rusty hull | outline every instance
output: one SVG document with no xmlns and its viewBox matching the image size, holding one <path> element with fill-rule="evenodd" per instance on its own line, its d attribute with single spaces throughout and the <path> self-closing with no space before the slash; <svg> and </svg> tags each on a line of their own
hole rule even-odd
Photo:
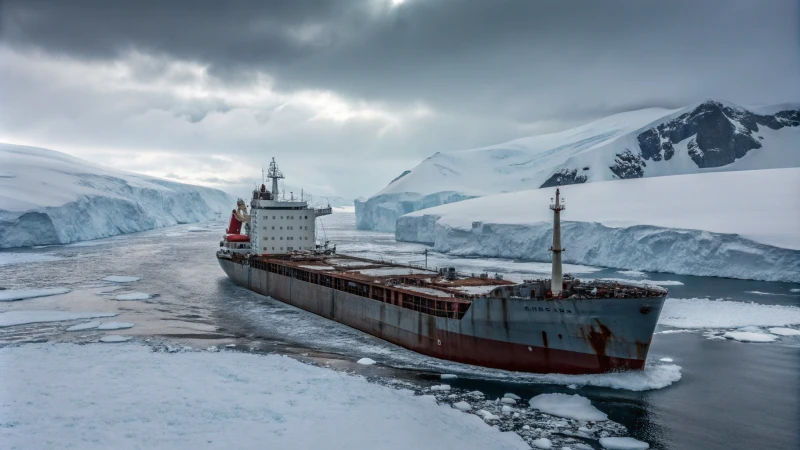
<svg viewBox="0 0 800 450">
<path fill-rule="evenodd" d="M 218 258 L 221 267 L 234 282 L 254 291 L 354 328 L 414 351 L 437 358 L 481 366 L 522 372 L 584 374 L 643 368 L 654 330 L 666 296 L 639 298 L 548 299 L 483 296 L 471 299 L 469 308 L 461 319 L 434 316 L 358 295 L 271 272 L 250 267 L 247 262 Z"/>
</svg>

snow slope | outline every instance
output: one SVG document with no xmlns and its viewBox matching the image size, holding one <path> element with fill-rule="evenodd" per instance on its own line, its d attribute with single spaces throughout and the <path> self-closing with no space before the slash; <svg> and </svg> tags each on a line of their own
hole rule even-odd
<svg viewBox="0 0 800 450">
<path fill-rule="evenodd" d="M 672 176 L 571 185 L 560 187 L 568 208 L 561 214 L 565 262 L 627 269 L 777 281 L 800 281 L 800 196 L 800 168 L 786 168 Z M 463 255 L 474 255 L 548 261 L 552 235 L 552 211 L 547 208 L 556 189 L 546 188 L 484 197 L 410 213 L 398 219 L 396 233 L 397 240 L 433 244 L 437 251 Z"/>
<path fill-rule="evenodd" d="M 394 180 L 385 188 L 365 201 L 356 201 L 357 226 L 361 229 L 394 231 L 394 222 L 399 216 L 421 209 L 481 196 L 550 186 L 669 175 L 789 167 L 800 167 L 800 111 L 795 104 L 761 108 L 754 112 L 730 103 L 709 101 L 677 110 L 654 108 L 621 113 L 575 128 L 556 133 L 523 138 L 497 145 L 468 150 L 437 153 Z"/>
<path fill-rule="evenodd" d="M 529 449 L 520 436 L 491 427 L 475 415 L 437 404 L 434 396 L 415 396 L 411 391 L 395 389 L 368 382 L 362 377 L 304 364 L 287 357 L 231 352 L 154 353 L 149 347 L 127 343 L 114 345 L 39 344 L 0 348 L 0 424 L 0 448 L 159 449 L 430 449 Z"/>
<path fill-rule="evenodd" d="M 216 218 L 216 213 L 229 211 L 236 204 L 228 195 L 218 190 L 174 182 L 104 167 L 52 150 L 0 143 L 0 248 L 52 244 L 62 244 L 105 237 L 183 223 L 199 222 Z"/>
</svg>

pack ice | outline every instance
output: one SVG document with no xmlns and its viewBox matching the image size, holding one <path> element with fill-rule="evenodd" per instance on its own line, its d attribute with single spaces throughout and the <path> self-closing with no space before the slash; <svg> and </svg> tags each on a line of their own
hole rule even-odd
<svg viewBox="0 0 800 450">
<path fill-rule="evenodd" d="M 796 197 L 800 189 L 800 167 L 682 175 L 569 185 L 560 187 L 568 208 L 562 213 L 562 241 L 565 248 L 564 262 L 635 270 L 775 281 L 800 282 L 800 235 L 797 231 L 800 215 Z M 397 240 L 432 244 L 437 251 L 459 255 L 517 258 L 538 261 L 550 261 L 549 249 L 552 239 L 552 212 L 547 208 L 555 189 L 547 188 L 487 196 L 410 213 L 398 219 L 396 233 Z"/>
<path fill-rule="evenodd" d="M 496 145 L 468 150 L 439 152 L 392 180 L 388 186 L 368 199 L 355 201 L 357 228 L 394 232 L 396 221 L 400 216 L 418 210 L 481 196 L 560 185 L 591 183 L 601 181 L 711 172 L 793 167 L 800 167 L 800 106 L 782 105 L 750 109 L 727 102 L 709 100 L 677 110 L 654 108 L 620 113 L 581 126 L 556 133 L 527 137 Z"/>
<path fill-rule="evenodd" d="M 217 212 L 227 211 L 233 200 L 222 191 L 179 183 L 109 168 L 91 163 L 60 152 L 39 148 L 0 143 L 0 165 L 3 169 L 0 179 L 0 248 L 69 243 L 106 237 L 183 223 L 199 222 L 214 219 Z"/>
</svg>

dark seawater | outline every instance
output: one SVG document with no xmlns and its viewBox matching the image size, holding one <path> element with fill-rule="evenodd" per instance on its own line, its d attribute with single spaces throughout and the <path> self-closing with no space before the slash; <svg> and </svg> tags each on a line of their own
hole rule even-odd
<svg viewBox="0 0 800 450">
<path fill-rule="evenodd" d="M 132 275 L 141 277 L 134 290 L 158 294 L 157 307 L 177 317 L 196 317 L 219 327 L 220 331 L 269 346 L 327 352 L 350 360 L 368 356 L 401 372 L 457 372 L 460 378 L 448 381 L 452 386 L 482 391 L 491 397 L 512 391 L 526 400 L 541 393 L 556 392 L 586 396 L 611 419 L 628 427 L 630 435 L 660 449 L 800 449 L 800 338 L 784 338 L 774 343 L 755 344 L 706 339 L 701 333 L 656 334 L 649 354 L 652 361 L 669 356 L 682 370 L 682 379 L 668 387 L 641 392 L 588 386 L 570 390 L 567 386 L 515 381 L 513 373 L 473 368 L 421 356 L 349 328 L 264 297 L 234 285 L 225 277 L 214 256 L 224 224 L 206 224 L 207 230 L 193 226 L 180 226 L 74 245 L 0 251 L 0 262 L 8 252 L 54 255 L 63 259 L 52 262 L 0 265 L 0 288 L 25 288 L 64 286 L 77 291 L 108 285 L 100 280 L 107 275 Z M 778 283 L 647 273 L 646 280 L 681 282 L 666 286 L 672 298 L 706 298 L 800 307 L 798 284 Z M 354 214 L 340 213 L 322 219 L 318 234 L 336 244 L 339 252 L 374 258 L 424 264 L 423 245 L 395 242 L 392 234 L 354 230 Z M 498 272 L 513 280 L 547 276 L 549 264 L 498 259 L 454 257 L 429 252 L 429 267 L 454 266 L 465 273 Z M 612 269 L 572 267 L 577 277 L 638 278 Z M 0 329 L 0 342 L 12 342 L 22 334 L 12 328 Z"/>
</svg>

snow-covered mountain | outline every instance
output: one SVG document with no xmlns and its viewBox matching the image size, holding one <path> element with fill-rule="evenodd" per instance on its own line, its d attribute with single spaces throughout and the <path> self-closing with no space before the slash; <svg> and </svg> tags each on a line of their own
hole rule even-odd
<svg viewBox="0 0 800 450">
<path fill-rule="evenodd" d="M 362 229 L 393 231 L 397 218 L 412 211 L 486 195 L 544 187 L 623 179 L 723 171 L 762 169 L 800 166 L 800 105 L 778 105 L 750 110 L 727 102 L 708 101 L 703 103 L 676 110 L 653 108 L 616 114 L 588 124 L 561 132 L 524 138 L 497 145 L 468 150 L 437 153 L 395 179 L 385 188 L 363 202 L 356 201 L 357 226 Z"/>
<path fill-rule="evenodd" d="M 568 208 L 562 213 L 564 262 L 637 270 L 764 280 L 800 282 L 800 204 L 797 196 L 800 191 L 800 168 L 787 168 L 684 175 L 572 185 L 560 187 Z M 550 262 L 549 250 L 552 240 L 552 212 L 548 207 L 556 188 L 548 188 L 492 195 L 410 213 L 397 220 L 396 236 L 398 240 L 433 244 L 436 250 L 461 255 L 503 257 Z"/>
<path fill-rule="evenodd" d="M 189 223 L 215 219 L 218 213 L 224 214 L 235 207 L 235 200 L 220 190 L 174 182 L 104 167 L 60 152 L 39 148 L 0 143 L 0 248 L 53 244 L 62 244 L 105 237 L 182 223 Z"/>
</svg>

